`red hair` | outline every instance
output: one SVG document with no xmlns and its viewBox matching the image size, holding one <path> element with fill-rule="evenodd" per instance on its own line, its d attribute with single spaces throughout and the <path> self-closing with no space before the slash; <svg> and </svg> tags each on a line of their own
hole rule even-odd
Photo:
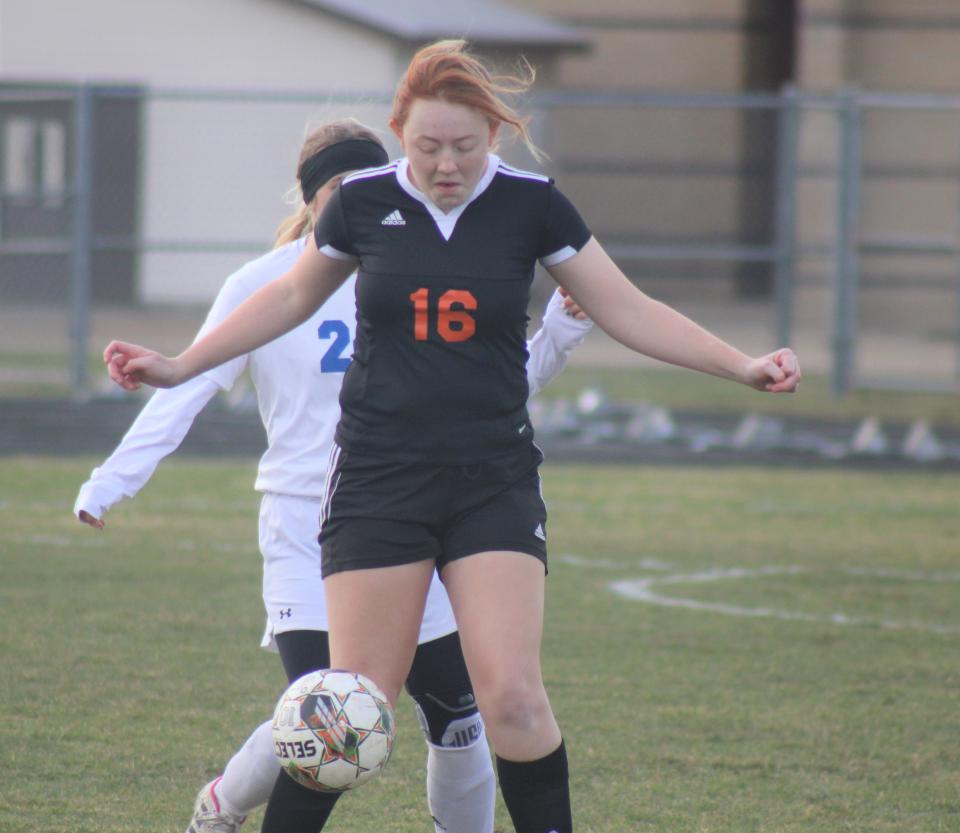
<svg viewBox="0 0 960 833">
<path fill-rule="evenodd" d="M 414 55 L 396 91 L 390 123 L 391 128 L 399 137 L 407 120 L 413 101 L 417 99 L 438 99 L 472 108 L 483 114 L 491 125 L 508 124 L 537 159 L 543 156 L 532 140 L 527 127 L 528 119 L 519 115 L 516 110 L 503 100 L 503 96 L 520 94 L 527 91 L 535 79 L 535 72 L 528 62 L 523 63 L 524 72 L 522 76 L 494 75 L 480 59 L 470 53 L 465 40 L 443 40 L 422 48 Z"/>
</svg>

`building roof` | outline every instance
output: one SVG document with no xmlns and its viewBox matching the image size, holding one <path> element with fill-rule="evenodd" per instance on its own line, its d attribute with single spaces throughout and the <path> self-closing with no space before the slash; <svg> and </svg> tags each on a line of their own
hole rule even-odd
<svg viewBox="0 0 960 833">
<path fill-rule="evenodd" d="M 418 44 L 443 38 L 462 37 L 477 45 L 532 47 L 560 50 L 583 49 L 589 44 L 576 29 L 540 15 L 516 8 L 498 0 L 375 0 L 297 0 L 303 3 L 342 18 L 376 29 L 413 44 Z"/>
</svg>

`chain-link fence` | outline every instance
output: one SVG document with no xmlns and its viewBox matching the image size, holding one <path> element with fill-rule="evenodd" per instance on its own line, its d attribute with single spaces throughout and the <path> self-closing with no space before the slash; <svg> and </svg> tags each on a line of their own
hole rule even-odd
<svg viewBox="0 0 960 833">
<path fill-rule="evenodd" d="M 960 283 L 957 266 L 960 199 L 960 98 L 851 92 L 813 96 L 790 90 L 778 95 L 546 94 L 528 101 L 536 140 L 549 155 L 546 167 L 577 204 L 600 240 L 638 284 L 747 348 L 768 349 L 783 342 L 798 345 L 809 365 L 830 373 L 838 394 L 862 384 L 956 390 L 960 381 Z M 97 351 L 110 336 L 130 337 L 173 351 L 189 340 L 226 275 L 270 246 L 275 227 L 293 208 L 281 199 L 291 184 L 301 141 L 309 125 L 348 114 L 374 126 L 387 124 L 389 95 L 341 96 L 103 87 L 5 87 L 0 94 L 0 394 L 63 391 L 88 394 Z M 507 147 L 503 155 L 520 166 L 534 165 L 524 151 Z M 385 127 L 382 133 L 392 154 L 399 150 Z"/>
</svg>

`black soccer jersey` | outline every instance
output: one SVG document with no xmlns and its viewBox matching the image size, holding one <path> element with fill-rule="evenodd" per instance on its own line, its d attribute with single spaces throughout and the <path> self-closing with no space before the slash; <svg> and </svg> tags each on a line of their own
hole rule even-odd
<svg viewBox="0 0 960 833">
<path fill-rule="evenodd" d="M 410 183 L 405 159 L 346 178 L 327 206 L 314 231 L 318 248 L 329 256 L 359 259 L 356 289 L 358 318 L 353 361 L 346 372 L 340 398 L 342 414 L 336 437 L 338 444 L 348 451 L 401 460 L 419 460 L 440 463 L 465 463 L 516 450 L 532 441 L 533 431 L 527 415 L 526 335 L 529 292 L 537 259 L 549 267 L 577 253 L 592 236 L 577 211 L 547 177 L 513 169 L 491 154 L 485 174 L 468 201 L 445 215 Z"/>
</svg>

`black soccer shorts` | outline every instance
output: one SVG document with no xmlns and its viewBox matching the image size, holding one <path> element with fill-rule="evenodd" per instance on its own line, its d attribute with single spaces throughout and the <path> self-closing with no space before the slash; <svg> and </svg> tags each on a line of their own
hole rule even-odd
<svg viewBox="0 0 960 833">
<path fill-rule="evenodd" d="M 387 460 L 354 454 L 335 447 L 321 518 L 322 573 L 324 577 L 340 571 L 402 565 L 428 559 L 436 560 L 438 569 L 453 560 L 485 551 L 512 551 L 530 554 L 546 564 L 546 509 L 541 493 L 538 467 L 543 457 L 533 445 L 518 452 L 472 464 L 438 465 Z"/>
</svg>

